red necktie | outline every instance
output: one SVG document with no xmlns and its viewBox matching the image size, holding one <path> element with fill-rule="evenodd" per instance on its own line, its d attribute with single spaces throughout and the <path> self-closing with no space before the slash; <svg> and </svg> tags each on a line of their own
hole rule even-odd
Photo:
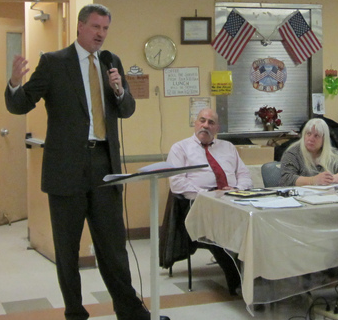
<svg viewBox="0 0 338 320">
<path fill-rule="evenodd" d="M 213 171 L 215 175 L 218 189 L 222 189 L 224 187 L 228 186 L 228 183 L 227 178 L 225 173 L 219 164 L 210 153 L 208 149 L 208 145 L 203 145 L 204 149 L 205 148 L 206 155 L 207 161 L 208 159 L 209 164 Z"/>
</svg>

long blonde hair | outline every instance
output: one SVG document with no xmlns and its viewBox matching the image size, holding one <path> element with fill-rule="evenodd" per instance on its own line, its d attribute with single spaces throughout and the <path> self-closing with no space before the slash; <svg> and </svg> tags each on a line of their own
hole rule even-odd
<svg viewBox="0 0 338 320">
<path fill-rule="evenodd" d="M 334 168 L 334 164 L 338 162 L 338 156 L 334 149 L 331 145 L 330 135 L 328 126 L 324 120 L 319 118 L 315 118 L 309 120 L 304 127 L 301 135 L 301 139 L 294 144 L 299 144 L 302 155 L 304 159 L 305 167 L 310 171 L 317 171 L 316 168 L 317 165 L 321 165 L 325 170 L 333 173 Z M 323 142 L 320 154 L 315 163 L 311 153 L 305 148 L 304 138 L 307 133 L 311 131 L 313 127 L 318 134 L 323 137 Z"/>
</svg>

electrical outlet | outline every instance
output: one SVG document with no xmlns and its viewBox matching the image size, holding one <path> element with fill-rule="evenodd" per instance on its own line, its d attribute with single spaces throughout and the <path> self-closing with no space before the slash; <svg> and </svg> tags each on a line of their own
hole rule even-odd
<svg viewBox="0 0 338 320">
<path fill-rule="evenodd" d="M 11 221 L 9 215 L 10 214 L 8 214 L 4 211 L 0 211 L 0 220 L 2 220 L 6 219 L 8 221 L 8 225 L 11 226 Z"/>
<path fill-rule="evenodd" d="M 334 307 L 332 306 L 330 311 L 326 311 L 326 305 L 321 305 L 319 306 L 315 306 L 313 309 L 314 313 L 318 315 L 321 315 L 325 317 L 325 319 L 329 319 L 338 320 L 338 314 L 334 314 Z"/>
<path fill-rule="evenodd" d="M 95 250 L 93 244 L 90 244 L 89 246 L 90 254 L 94 256 L 95 256 Z"/>
<path fill-rule="evenodd" d="M 155 89 L 155 95 L 157 96 L 160 92 L 159 86 L 156 86 Z"/>
</svg>

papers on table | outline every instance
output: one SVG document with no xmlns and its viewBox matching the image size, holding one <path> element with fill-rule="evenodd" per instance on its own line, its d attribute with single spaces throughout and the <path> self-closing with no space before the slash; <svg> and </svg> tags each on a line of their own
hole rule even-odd
<svg viewBox="0 0 338 320">
<path fill-rule="evenodd" d="M 284 192 L 288 190 L 295 190 L 297 191 L 299 196 L 311 195 L 320 194 L 327 192 L 326 190 L 322 189 L 312 189 L 307 187 L 309 186 L 306 186 L 302 187 L 293 187 L 278 189 L 278 191 L 280 191 Z"/>
<path fill-rule="evenodd" d="M 233 202 L 237 204 L 244 205 L 244 206 L 251 205 L 251 201 L 258 201 L 256 200 L 252 199 L 254 200 L 242 200 L 244 201 L 238 200 L 231 200 L 231 202 Z"/>
<path fill-rule="evenodd" d="M 261 201 L 253 202 L 252 204 L 254 207 L 259 208 L 285 208 L 300 207 L 303 205 L 302 204 L 292 197 L 288 197 L 284 198 L 283 197 L 281 198 L 274 198 L 273 200 L 269 201 L 259 202 Z"/>
<path fill-rule="evenodd" d="M 258 198 L 236 199 L 230 200 L 234 203 L 242 205 L 251 205 L 257 208 L 286 208 L 299 207 L 303 205 L 299 201 L 307 203 L 314 205 L 319 204 L 323 204 L 338 203 L 338 194 L 323 194 L 323 191 L 311 190 L 304 188 L 297 187 L 298 193 L 299 191 L 299 196 L 293 197 L 274 197 Z"/>
<path fill-rule="evenodd" d="M 292 197 L 270 197 L 268 198 L 262 198 L 239 200 L 230 200 L 233 202 L 237 204 L 246 205 L 251 205 L 257 208 L 277 208 L 275 209 L 282 208 L 302 207 L 302 204 Z"/>
<path fill-rule="evenodd" d="M 256 202 L 260 201 L 261 203 L 266 202 L 268 202 L 272 200 L 272 199 L 283 198 L 281 197 L 276 197 L 272 198 L 259 198 L 241 199 L 232 199 L 231 201 L 234 203 L 242 205 L 250 205 L 254 202 Z"/>
<path fill-rule="evenodd" d="M 304 186 L 304 188 L 311 189 L 320 190 L 324 190 L 326 191 L 332 189 L 336 189 L 338 188 L 338 184 L 333 184 L 329 185 L 308 185 Z"/>
<path fill-rule="evenodd" d="M 329 194 L 327 195 L 316 195 L 300 197 L 297 197 L 297 200 L 311 204 L 315 205 L 316 204 L 322 204 L 337 203 L 338 201 L 338 195 L 336 194 Z"/>
</svg>

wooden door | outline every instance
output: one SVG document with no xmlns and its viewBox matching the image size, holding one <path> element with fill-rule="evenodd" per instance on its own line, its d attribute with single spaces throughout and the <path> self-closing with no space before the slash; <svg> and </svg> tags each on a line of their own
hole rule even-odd
<svg viewBox="0 0 338 320">
<path fill-rule="evenodd" d="M 18 116 L 10 114 L 5 107 L 4 93 L 8 78 L 8 73 L 12 69 L 7 67 L 11 65 L 12 61 L 8 61 L 7 52 L 17 50 L 18 46 L 18 39 L 22 39 L 22 47 L 23 49 L 24 29 L 24 3 L 0 3 L 0 43 L 7 45 L 0 52 L 0 68 L 1 72 L 0 81 L 0 89 L 1 93 L 0 106 L 0 225 L 27 218 L 27 159 L 25 145 L 26 121 L 26 116 Z"/>
</svg>

